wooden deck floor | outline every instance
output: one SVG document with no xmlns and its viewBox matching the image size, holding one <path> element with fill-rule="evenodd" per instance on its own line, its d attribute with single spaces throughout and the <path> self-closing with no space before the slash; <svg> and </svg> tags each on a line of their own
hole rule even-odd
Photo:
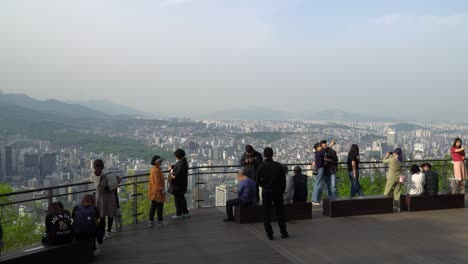
<svg viewBox="0 0 468 264">
<path fill-rule="evenodd" d="M 124 232 L 116 234 L 103 245 L 102 250 L 103 254 L 95 259 L 95 263 L 107 263 L 111 264 L 128 263 L 204 263 L 212 264 L 223 263 L 352 263 L 419 263 L 423 264 L 442 263 L 468 263 L 468 209 L 460 209 L 420 212 L 337 218 L 326 218 L 321 216 L 321 208 L 314 209 L 314 219 L 288 223 L 289 239 L 279 239 L 279 230 L 276 223 L 272 223 L 275 229 L 275 240 L 271 241 L 267 240 L 264 231 L 263 224 L 252 224 L 242 225 L 221 222 L 224 217 L 223 208 L 208 208 L 191 210 L 192 217 L 188 220 L 170 221 L 170 225 L 160 228 L 150 228 L 144 223 L 127 227 Z"/>
</svg>

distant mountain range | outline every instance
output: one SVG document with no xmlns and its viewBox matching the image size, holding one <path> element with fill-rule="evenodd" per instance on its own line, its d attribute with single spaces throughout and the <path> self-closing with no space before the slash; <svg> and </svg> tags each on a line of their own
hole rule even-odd
<svg viewBox="0 0 468 264">
<path fill-rule="evenodd" d="M 378 117 L 368 116 L 346 112 L 341 110 L 331 109 L 318 112 L 289 112 L 281 111 L 258 107 L 246 107 L 248 108 L 230 109 L 211 113 L 201 116 L 204 118 L 218 120 L 285 120 L 283 121 L 292 120 L 309 120 L 332 121 L 392 121 L 392 118 Z"/>
<path fill-rule="evenodd" d="M 118 116 L 138 116 L 147 115 L 146 113 L 137 109 L 127 106 L 119 104 L 106 100 L 99 100 L 81 101 L 75 100 L 77 101 L 67 101 L 67 103 L 78 104 L 94 110 L 99 111 L 105 113 L 109 115 Z"/>
<path fill-rule="evenodd" d="M 0 104 L 5 112 L 10 106 L 10 110 L 15 110 L 14 112 L 20 111 L 22 114 L 33 114 L 42 117 L 48 116 L 54 119 L 91 119 L 106 118 L 110 117 L 108 114 L 88 108 L 82 105 L 65 103 L 54 99 L 44 100 L 38 100 L 23 94 L 14 94 L 0 93 Z M 32 113 L 30 111 L 36 112 Z"/>
</svg>

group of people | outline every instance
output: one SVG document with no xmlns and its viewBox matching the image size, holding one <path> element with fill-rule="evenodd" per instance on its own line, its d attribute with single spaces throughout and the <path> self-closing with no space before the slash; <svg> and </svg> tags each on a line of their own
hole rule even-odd
<svg viewBox="0 0 468 264">
<path fill-rule="evenodd" d="M 274 233 L 271 224 L 270 213 L 272 205 L 275 207 L 276 215 L 282 238 L 287 238 L 289 235 L 287 231 L 286 223 L 284 215 L 283 196 L 286 190 L 286 179 L 287 169 L 281 164 L 273 160 L 274 150 L 268 147 L 264 149 L 263 153 L 264 159 L 260 153 L 254 150 L 251 145 L 246 145 L 246 151 L 242 157 L 240 163 L 245 167 L 238 172 L 238 185 L 237 192 L 238 198 L 226 201 L 226 208 L 227 218 L 223 221 L 235 221 L 233 211 L 233 206 L 249 206 L 259 201 L 259 187 L 262 187 L 262 204 L 264 211 L 264 226 L 268 239 L 274 240 Z"/>
<path fill-rule="evenodd" d="M 95 195 L 86 194 L 81 198 L 81 203 L 73 208 L 72 213 L 65 209 L 61 202 L 54 202 L 49 205 L 45 221 L 46 230 L 42 241 L 44 244 L 57 245 L 73 242 L 73 240 L 89 242 L 95 256 L 101 253 L 99 249 L 96 249 L 96 242 L 103 245 L 103 240 L 108 239 L 112 237 L 111 232 L 113 224 L 115 223 L 114 231 L 118 232 L 122 231 L 122 213 L 120 208 L 117 190 L 122 178 L 114 173 L 104 170 L 104 163 L 102 159 L 98 159 L 93 162 L 93 173 L 90 178 L 96 189 Z M 107 219 L 107 230 L 106 227 L 106 217 Z"/>
<path fill-rule="evenodd" d="M 278 220 L 282 234 L 287 234 L 282 207 L 283 202 L 306 202 L 308 194 L 307 175 L 302 174 L 302 170 L 299 166 L 293 167 L 294 175 L 286 180 L 288 170 L 286 166 L 272 161 L 273 151 L 269 148 L 265 148 L 264 152 L 265 160 L 251 145 L 247 145 L 239 163 L 244 167 L 238 173 L 239 184 L 237 190 L 238 198 L 226 201 L 226 211 L 227 217 L 224 221 L 234 221 L 233 206 L 248 206 L 254 204 L 260 200 L 259 187 L 262 187 L 262 202 L 265 212 L 265 229 L 268 237 L 273 238 L 269 212 L 272 202 L 275 204 Z M 398 212 L 402 186 L 405 186 L 407 195 L 438 195 L 439 178 L 437 173 L 433 171 L 431 163 L 424 163 L 420 165 L 411 165 L 409 177 L 404 176 L 403 167 L 403 154 L 401 148 L 397 148 L 392 152 L 387 152 L 381 161 L 389 167 L 386 177 L 384 195 L 393 197 L 395 208 Z M 312 204 L 319 205 L 322 197 L 323 185 L 325 185 L 328 197 L 332 199 L 337 197 L 336 176 L 338 161 L 337 153 L 331 148 L 336 144 L 334 140 L 328 146 L 326 139 L 314 144 L 315 158 L 313 164 L 315 179 L 312 194 Z M 359 179 L 359 172 L 360 154 L 358 145 L 352 144 L 349 151 L 346 163 L 350 182 L 350 197 L 364 196 Z M 466 146 L 462 147 L 462 142 L 460 138 L 456 138 L 451 149 L 454 166 L 454 175 L 459 187 L 459 192 L 464 193 L 464 180 L 468 179 L 464 163 Z"/>
<path fill-rule="evenodd" d="M 98 158 L 93 164 L 94 172 L 90 177 L 96 188 L 95 195 L 86 194 L 82 198 L 80 205 L 75 206 L 71 215 L 60 202 L 50 203 L 46 219 L 46 235 L 43 240 L 50 244 L 64 244 L 75 240 L 89 241 L 96 255 L 101 253 L 96 248 L 95 242 L 102 244 L 104 240 L 110 238 L 112 226 L 115 220 L 116 226 L 115 231 L 122 231 L 122 221 L 117 190 L 122 178 L 110 172 L 104 170 L 104 162 Z M 268 239 L 274 239 L 270 216 L 270 208 L 274 205 L 282 239 L 288 237 L 283 207 L 284 202 L 306 202 L 308 194 L 307 177 L 299 166 L 293 167 L 294 175 L 287 181 L 286 176 L 288 172 L 287 167 L 273 160 L 273 148 L 264 148 L 263 155 L 255 150 L 251 145 L 247 145 L 239 163 L 244 167 L 238 172 L 237 198 L 226 202 L 226 221 L 234 221 L 233 206 L 249 206 L 260 202 L 259 186 L 262 188 L 262 204 L 264 211 L 264 226 Z M 186 219 L 190 217 L 185 196 L 188 182 L 188 166 L 185 150 L 179 149 L 174 152 L 176 163 L 169 166 L 168 188 L 166 188 L 165 179 L 161 166 L 165 160 L 157 155 L 152 158 L 148 189 L 148 198 L 151 203 L 149 214 L 148 227 L 167 225 L 164 220 L 163 211 L 167 193 L 174 195 L 176 213 L 171 219 Z M 411 165 L 409 177 L 405 177 L 403 171 L 403 152 L 398 148 L 391 152 L 387 152 L 381 161 L 388 166 L 384 195 L 393 197 L 395 208 L 399 210 L 399 203 L 402 186 L 406 185 L 407 195 L 437 195 L 439 180 L 437 173 L 431 170 L 431 164 Z M 319 204 L 322 196 L 323 187 L 325 183 L 328 197 L 333 198 L 337 197 L 336 176 L 338 157 L 333 148 L 335 140 L 328 145 L 326 139 L 314 144 L 315 158 L 313 163 L 315 182 L 312 193 L 312 204 Z M 350 197 L 364 196 L 359 180 L 359 147 L 354 143 L 348 152 L 347 163 L 348 174 L 351 186 Z M 460 192 L 464 192 L 464 180 L 468 179 L 464 162 L 466 146 L 462 147 L 461 138 L 456 138 L 451 149 L 454 167 L 454 174 Z M 153 222 L 157 213 L 157 223 Z M 0 241 L 2 241 L 0 228 Z"/>
<path fill-rule="evenodd" d="M 154 227 L 154 217 L 157 213 L 157 221 L 156 225 L 158 228 L 167 224 L 163 219 L 163 210 L 167 192 L 173 195 L 176 208 L 176 213 L 171 219 L 186 219 L 190 217 L 185 196 L 188 184 L 188 164 L 185 151 L 181 149 L 177 149 L 174 153 L 177 162 L 173 165 L 169 165 L 168 186 L 166 191 L 165 178 L 161 166 L 165 160 L 157 154 L 152 158 L 151 163 L 152 167 L 150 171 L 148 190 L 148 198 L 151 203 L 149 214 L 148 227 Z"/>
</svg>

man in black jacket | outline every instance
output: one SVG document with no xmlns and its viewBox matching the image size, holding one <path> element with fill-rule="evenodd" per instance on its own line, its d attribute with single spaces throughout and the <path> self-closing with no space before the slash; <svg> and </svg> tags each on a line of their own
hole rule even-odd
<svg viewBox="0 0 468 264">
<path fill-rule="evenodd" d="M 262 197 L 264 212 L 264 224 L 267 236 L 270 240 L 273 240 L 273 230 L 271 224 L 270 213 L 272 202 L 273 202 L 276 210 L 276 214 L 282 238 L 287 238 L 288 236 L 284 215 L 283 200 L 283 193 L 285 192 L 286 184 L 286 176 L 281 164 L 273 160 L 273 149 L 268 147 L 264 149 L 264 156 L 265 158 L 264 163 L 259 166 L 256 173 L 257 185 L 262 186 Z"/>
<path fill-rule="evenodd" d="M 185 197 L 187 191 L 188 181 L 188 163 L 185 156 L 185 151 L 181 149 L 177 149 L 174 153 L 177 160 L 176 165 L 172 166 L 171 171 L 173 178 L 170 184 L 173 190 L 174 197 L 176 208 L 176 215 L 173 216 L 172 219 L 183 219 L 189 217 L 189 213 L 187 207 L 187 203 Z"/>
<path fill-rule="evenodd" d="M 263 163 L 263 158 L 261 154 L 254 149 L 251 145 L 247 145 L 245 148 L 245 152 L 242 156 L 240 161 L 240 165 L 244 167 L 244 171 L 247 177 L 256 180 L 255 177 L 257 168 Z M 257 203 L 260 199 L 259 194 L 259 188 L 257 185 L 256 190 L 256 199 Z"/>
</svg>

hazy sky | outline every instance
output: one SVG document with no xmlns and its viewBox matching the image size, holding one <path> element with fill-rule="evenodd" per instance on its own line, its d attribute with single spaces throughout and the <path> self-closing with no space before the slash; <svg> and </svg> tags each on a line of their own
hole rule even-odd
<svg viewBox="0 0 468 264">
<path fill-rule="evenodd" d="M 7 92 L 26 93 L 34 97 L 84 100 L 105 98 L 154 113 L 162 112 L 180 114 L 218 111 L 225 108 L 234 108 L 254 105 L 290 111 L 319 111 L 329 108 L 337 108 L 352 112 L 391 116 L 403 114 L 411 116 L 453 114 L 465 117 L 468 95 L 468 0 L 394 0 L 390 1 L 358 0 L 327 1 L 303 0 L 137 0 L 118 1 L 88 0 L 71 1 L 2 0 L 0 4 L 0 89 Z"/>
</svg>

